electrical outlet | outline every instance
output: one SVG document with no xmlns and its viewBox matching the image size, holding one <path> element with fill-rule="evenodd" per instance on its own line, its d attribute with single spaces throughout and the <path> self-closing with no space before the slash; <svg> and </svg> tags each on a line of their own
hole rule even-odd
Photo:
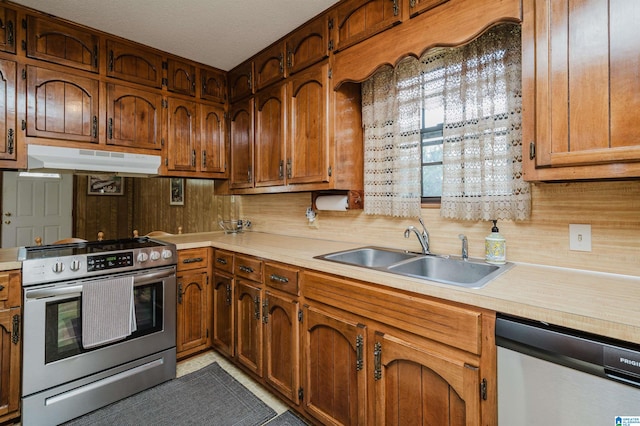
<svg viewBox="0 0 640 426">
<path fill-rule="evenodd" d="M 570 224 L 569 226 L 570 250 L 575 251 L 582 251 L 591 252 L 591 224 Z"/>
</svg>

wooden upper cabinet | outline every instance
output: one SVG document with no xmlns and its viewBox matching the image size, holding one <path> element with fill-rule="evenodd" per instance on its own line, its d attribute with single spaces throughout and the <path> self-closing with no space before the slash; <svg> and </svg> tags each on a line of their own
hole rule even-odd
<svg viewBox="0 0 640 426">
<path fill-rule="evenodd" d="M 166 85 L 168 90 L 172 92 L 191 96 L 195 96 L 196 82 L 196 68 L 192 63 L 171 58 L 169 58 L 167 62 L 167 80 Z"/>
<path fill-rule="evenodd" d="M 450 0 L 409 0 L 409 13 L 411 17 L 413 17 L 423 12 L 425 12 L 441 4 L 445 3 Z"/>
<path fill-rule="evenodd" d="M 99 37 L 83 28 L 45 18 L 27 15 L 27 57 L 53 62 L 58 64 L 98 73 Z"/>
<path fill-rule="evenodd" d="M 532 180 L 550 180 L 640 176 L 640 124 L 634 112 L 640 110 L 640 79 L 637 74 L 640 67 L 640 41 L 635 32 L 635 26 L 640 19 L 640 3 L 632 0 L 614 1 L 557 0 L 535 1 L 524 1 L 523 42 L 523 101 L 525 105 L 523 119 L 523 140 L 526 169 L 524 178 Z"/>
<path fill-rule="evenodd" d="M 254 180 L 254 125 L 253 98 L 246 99 L 232 104 L 230 108 L 230 126 L 229 130 L 230 144 L 231 169 L 230 176 L 230 188 L 252 188 Z"/>
<path fill-rule="evenodd" d="M 0 142 L 0 160 L 16 160 L 17 156 L 17 132 L 16 109 L 16 70 L 17 66 L 15 62 L 0 59 Z"/>
<path fill-rule="evenodd" d="M 334 12 L 335 19 L 334 26 L 335 52 L 342 50 L 365 39 L 385 30 L 401 22 L 403 0 L 346 0 L 341 2 Z"/>
<path fill-rule="evenodd" d="M 107 76 L 124 80 L 157 88 L 162 88 L 162 56 L 142 46 L 109 39 L 106 41 L 107 57 Z"/>
<path fill-rule="evenodd" d="M 26 132 L 27 136 L 41 137 L 72 141 L 98 143 L 98 109 L 99 81 L 93 79 L 34 66 L 27 66 L 27 123 Z"/>
<path fill-rule="evenodd" d="M 162 148 L 160 140 L 162 131 L 161 124 L 162 97 L 160 94 L 114 84 L 107 84 L 107 144 L 114 145 L 158 150 Z"/>
<path fill-rule="evenodd" d="M 203 172 L 218 173 L 224 173 L 226 178 L 227 164 L 226 129 L 224 110 L 223 106 L 215 106 L 204 104 L 198 104 L 199 112 L 200 140 L 199 139 L 200 160 L 200 169 Z"/>
<path fill-rule="evenodd" d="M 16 53 L 16 14 L 15 10 L 6 7 L 0 4 L 0 51 L 12 53 Z"/>
<path fill-rule="evenodd" d="M 231 103 L 249 96 L 253 94 L 254 87 L 253 86 L 253 61 L 247 61 L 228 72 L 229 97 Z"/>
<path fill-rule="evenodd" d="M 312 183 L 327 182 L 329 178 L 329 128 L 328 105 L 330 93 L 328 73 L 328 63 L 312 67 L 290 77 L 288 100 L 289 130 L 287 150 L 286 171 L 288 184 L 301 183 Z"/>
<path fill-rule="evenodd" d="M 285 43 L 286 47 L 286 67 L 289 74 L 295 73 L 328 57 L 329 47 L 329 26 L 326 14 L 321 16 L 307 23 L 302 27 L 288 36 Z"/>
<path fill-rule="evenodd" d="M 206 68 L 201 68 L 200 72 L 201 80 L 201 87 L 200 98 L 211 101 L 221 103 L 225 103 L 227 99 L 227 80 L 225 72 L 218 70 Z"/>
<path fill-rule="evenodd" d="M 255 97 L 255 183 L 256 187 L 281 185 L 285 184 L 285 155 L 286 121 L 286 85 L 280 84 L 257 93 Z"/>
<path fill-rule="evenodd" d="M 254 58 L 255 82 L 255 90 L 257 91 L 263 89 L 269 85 L 285 78 L 284 55 L 284 45 L 281 43 L 277 43 L 269 48 L 265 49 Z"/>
<path fill-rule="evenodd" d="M 196 103 L 194 102 L 168 97 L 168 103 L 167 126 L 168 130 L 167 151 L 168 164 L 167 166 L 168 170 L 183 171 L 196 171 L 197 152 L 196 135 Z"/>
</svg>

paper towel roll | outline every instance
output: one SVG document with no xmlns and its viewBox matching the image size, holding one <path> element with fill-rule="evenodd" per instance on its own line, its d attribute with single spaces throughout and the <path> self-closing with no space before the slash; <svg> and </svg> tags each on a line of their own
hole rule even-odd
<svg viewBox="0 0 640 426">
<path fill-rule="evenodd" d="M 317 210 L 342 211 L 346 211 L 348 208 L 348 199 L 347 195 L 322 195 L 317 197 L 315 202 Z"/>
</svg>

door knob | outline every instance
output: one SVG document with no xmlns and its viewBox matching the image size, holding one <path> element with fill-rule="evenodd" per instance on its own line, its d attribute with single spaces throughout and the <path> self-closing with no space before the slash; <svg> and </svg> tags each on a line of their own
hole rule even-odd
<svg viewBox="0 0 640 426">
<path fill-rule="evenodd" d="M 12 215 L 11 212 L 7 212 L 6 211 L 5 216 L 10 217 Z"/>
<path fill-rule="evenodd" d="M 8 225 L 9 224 L 12 222 L 10 220 L 6 220 L 4 223 Z"/>
</svg>

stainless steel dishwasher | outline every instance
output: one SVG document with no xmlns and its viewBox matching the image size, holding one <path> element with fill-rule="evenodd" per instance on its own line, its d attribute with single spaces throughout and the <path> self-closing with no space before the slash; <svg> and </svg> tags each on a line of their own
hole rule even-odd
<svg viewBox="0 0 640 426">
<path fill-rule="evenodd" d="M 498 425 L 516 426 L 521 425 L 568 425 L 621 426 L 640 425 L 640 345 L 633 345 L 542 323 L 499 315 L 496 321 L 496 342 L 498 346 Z"/>
</svg>

